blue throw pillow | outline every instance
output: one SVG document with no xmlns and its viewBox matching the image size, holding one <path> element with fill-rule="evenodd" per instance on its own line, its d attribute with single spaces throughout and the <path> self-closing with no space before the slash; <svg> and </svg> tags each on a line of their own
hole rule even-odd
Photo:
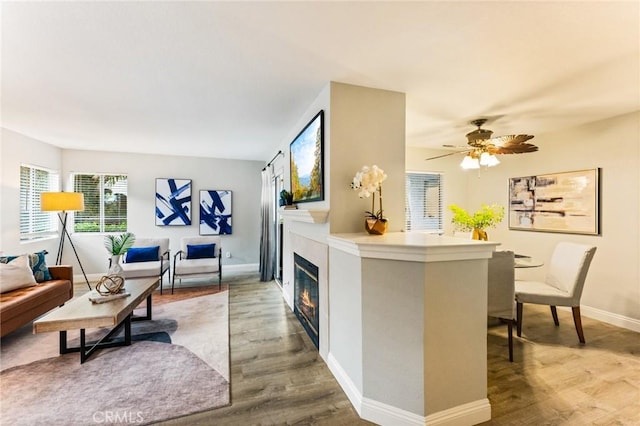
<svg viewBox="0 0 640 426">
<path fill-rule="evenodd" d="M 126 263 L 145 262 L 150 261 L 159 261 L 159 246 L 152 246 L 150 247 L 133 247 L 128 249 L 125 259 Z"/>
<path fill-rule="evenodd" d="M 192 259 L 215 258 L 215 244 L 211 244 L 191 245 L 187 245 L 187 259 Z"/>
<path fill-rule="evenodd" d="M 47 266 L 45 256 L 48 252 L 45 250 L 38 252 L 29 254 L 29 263 L 36 281 L 36 282 L 40 283 L 46 281 L 52 280 L 52 277 Z M 0 263 L 8 263 L 17 258 L 19 256 L 2 256 L 0 259 Z"/>
</svg>

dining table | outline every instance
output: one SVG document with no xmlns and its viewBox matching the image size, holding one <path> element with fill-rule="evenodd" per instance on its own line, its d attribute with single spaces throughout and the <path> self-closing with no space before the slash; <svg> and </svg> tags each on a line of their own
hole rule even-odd
<svg viewBox="0 0 640 426">
<path fill-rule="evenodd" d="M 514 268 L 532 268 L 544 266 L 544 262 L 538 260 L 526 255 L 516 254 L 514 256 Z"/>
</svg>

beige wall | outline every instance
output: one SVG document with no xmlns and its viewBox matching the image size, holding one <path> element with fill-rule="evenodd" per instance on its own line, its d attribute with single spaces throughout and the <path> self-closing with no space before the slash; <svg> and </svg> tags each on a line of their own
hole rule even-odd
<svg viewBox="0 0 640 426">
<path fill-rule="evenodd" d="M 63 184 L 61 188 L 70 191 L 69 176 L 72 172 L 98 172 L 128 175 L 129 183 L 128 206 L 128 230 L 141 237 L 163 236 L 171 238 L 171 253 L 177 253 L 180 237 L 199 234 L 198 224 L 199 189 L 221 189 L 233 191 L 232 222 L 233 234 L 222 236 L 222 250 L 231 253 L 231 258 L 223 257 L 223 266 L 255 270 L 259 261 L 260 219 L 260 172 L 264 162 L 191 157 L 74 150 L 65 150 L 3 129 L 2 152 L 2 215 L 0 219 L 2 238 L 0 249 L 6 253 L 22 253 L 45 249 L 50 252 L 46 262 L 54 264 L 59 237 L 22 243 L 19 239 L 19 167 L 22 162 L 60 171 Z M 159 177 L 171 177 L 192 179 L 192 226 L 155 226 L 155 180 Z M 104 234 L 91 234 L 73 233 L 69 227 L 75 245 L 85 270 L 90 279 L 97 279 L 106 272 L 108 257 L 103 245 Z M 72 248 L 66 243 L 62 262 L 73 265 L 76 278 L 83 279 Z"/>
<path fill-rule="evenodd" d="M 508 178 L 513 177 L 594 168 L 601 168 L 601 236 L 594 236 L 509 230 L 506 218 L 496 229 L 489 229 L 489 239 L 500 242 L 506 247 L 547 261 L 557 241 L 570 241 L 594 245 L 598 247 L 588 275 L 582 299 L 583 315 L 640 331 L 640 113 L 636 112 L 550 134 L 536 134 L 532 142 L 541 148 L 537 153 L 502 156 L 500 166 L 480 171 L 462 171 L 458 165 L 460 158 L 417 162 L 412 166 L 408 160 L 406 169 L 424 167 L 420 170 L 445 170 L 445 207 L 453 202 L 474 210 L 482 203 L 498 203 L 508 208 Z M 518 279 L 543 279 L 545 271 L 543 267 L 518 271 Z M 409 152 L 419 152 L 409 147 Z M 408 159 L 416 156 L 407 154 Z"/>
<path fill-rule="evenodd" d="M 377 165 L 387 173 L 388 179 L 383 183 L 384 215 L 389 219 L 388 232 L 402 230 L 404 224 L 405 116 L 405 95 L 401 93 L 331 82 L 331 125 L 328 129 L 331 135 L 330 154 L 330 178 L 331 218 L 330 233 L 359 232 L 364 229 L 365 211 L 371 210 L 371 198 L 360 199 L 355 191 L 349 187 L 355 174 L 365 165 L 370 166 Z"/>
<path fill-rule="evenodd" d="M 55 237 L 29 242 L 20 242 L 20 164 L 26 164 L 60 171 L 62 166 L 62 150 L 45 143 L 27 137 L 3 128 L 1 131 L 0 160 L 0 251 L 6 254 L 23 253 L 44 250 L 48 250 L 47 262 L 51 264 L 55 263 L 59 239 Z M 60 189 L 66 189 L 62 185 Z"/>
</svg>

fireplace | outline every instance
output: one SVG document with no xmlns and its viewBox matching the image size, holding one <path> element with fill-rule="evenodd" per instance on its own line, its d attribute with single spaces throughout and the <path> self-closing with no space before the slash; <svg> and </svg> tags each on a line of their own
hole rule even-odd
<svg viewBox="0 0 640 426">
<path fill-rule="evenodd" d="M 318 267 L 300 255 L 294 252 L 294 312 L 305 329 L 316 347 L 319 348 L 319 297 L 318 274 Z"/>
</svg>

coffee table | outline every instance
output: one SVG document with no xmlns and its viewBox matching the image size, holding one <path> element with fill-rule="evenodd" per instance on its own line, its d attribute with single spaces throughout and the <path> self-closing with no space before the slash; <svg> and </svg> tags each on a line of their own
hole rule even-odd
<svg viewBox="0 0 640 426">
<path fill-rule="evenodd" d="M 91 303 L 88 293 L 73 299 L 57 309 L 34 321 L 33 326 L 34 333 L 60 331 L 60 354 L 75 352 L 80 352 L 80 362 L 84 363 L 97 349 L 121 346 L 127 346 L 131 344 L 131 321 L 152 319 L 152 294 L 159 284 L 159 277 L 151 277 L 151 278 L 127 279 L 124 286 L 130 296 L 98 304 Z M 85 331 L 88 328 L 98 328 L 101 327 L 112 327 L 111 331 L 97 342 L 86 343 Z M 67 330 L 80 329 L 80 347 L 67 347 Z M 133 310 L 146 298 L 146 317 L 132 317 Z M 123 327 L 125 334 L 124 339 L 115 340 L 110 338 Z"/>
</svg>

